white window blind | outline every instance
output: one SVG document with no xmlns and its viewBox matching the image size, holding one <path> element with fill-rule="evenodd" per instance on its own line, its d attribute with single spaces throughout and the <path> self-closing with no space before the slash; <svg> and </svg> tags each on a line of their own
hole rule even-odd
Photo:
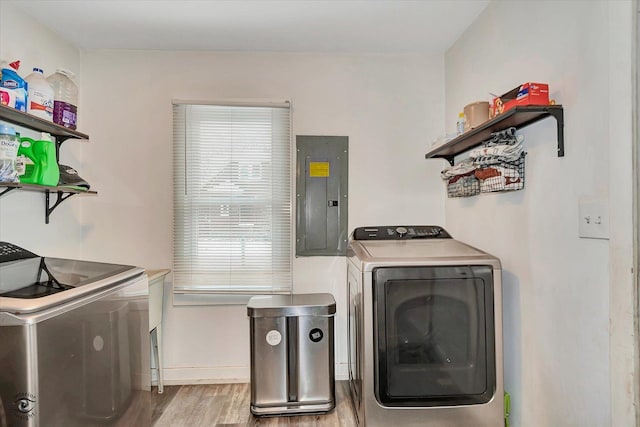
<svg viewBox="0 0 640 427">
<path fill-rule="evenodd" d="M 174 293 L 278 293 L 291 291 L 292 238 L 291 163 L 290 111 L 289 107 L 199 105 L 173 104 L 174 173 L 174 262 L 173 269 Z"/>
</svg>

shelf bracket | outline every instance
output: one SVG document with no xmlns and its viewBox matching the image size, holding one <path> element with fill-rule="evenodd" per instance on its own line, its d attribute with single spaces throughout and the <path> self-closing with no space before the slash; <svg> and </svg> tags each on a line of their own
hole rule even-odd
<svg viewBox="0 0 640 427">
<path fill-rule="evenodd" d="M 57 136 L 53 136 L 56 150 L 56 159 L 59 163 L 60 159 L 60 149 L 62 145 L 65 141 L 75 137 L 64 135 L 59 135 Z"/>
<path fill-rule="evenodd" d="M 9 192 L 12 190 L 14 190 L 18 188 L 19 187 L 9 187 L 5 188 L 1 193 L 0 191 L 0 197 Z"/>
<path fill-rule="evenodd" d="M 65 193 L 61 191 L 56 191 L 57 199 L 54 204 L 50 207 L 50 191 L 46 191 L 45 204 L 45 224 L 49 224 L 49 219 L 50 215 L 55 209 L 57 207 L 65 200 L 78 193 Z"/>
<path fill-rule="evenodd" d="M 549 109 L 548 113 L 556 119 L 557 123 L 557 157 L 564 157 L 564 118 L 563 109 Z"/>
</svg>

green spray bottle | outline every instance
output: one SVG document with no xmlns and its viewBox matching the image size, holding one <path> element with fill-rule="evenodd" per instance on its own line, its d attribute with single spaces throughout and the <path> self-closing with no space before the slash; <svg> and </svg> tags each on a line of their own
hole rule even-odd
<svg viewBox="0 0 640 427">
<path fill-rule="evenodd" d="M 42 133 L 40 140 L 35 140 L 25 137 L 21 138 L 21 143 L 18 151 L 18 155 L 24 155 L 30 160 L 25 166 L 25 173 L 19 177 L 21 183 L 34 184 L 50 186 L 57 186 L 59 181 L 59 169 L 56 157 L 56 145 L 51 139 L 51 135 L 47 133 Z"/>
</svg>

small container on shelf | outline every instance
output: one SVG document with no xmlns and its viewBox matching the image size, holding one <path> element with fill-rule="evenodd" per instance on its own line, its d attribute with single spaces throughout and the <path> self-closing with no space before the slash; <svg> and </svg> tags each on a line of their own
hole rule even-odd
<svg viewBox="0 0 640 427">
<path fill-rule="evenodd" d="M 456 131 L 458 135 L 464 133 L 465 129 L 465 116 L 463 112 L 460 112 L 456 123 Z"/>
<path fill-rule="evenodd" d="M 489 113 L 490 107 L 489 102 L 485 101 L 479 101 L 466 105 L 464 108 L 464 115 L 465 119 L 464 126 L 464 130 L 467 131 L 475 128 L 479 126 L 489 120 Z"/>
</svg>

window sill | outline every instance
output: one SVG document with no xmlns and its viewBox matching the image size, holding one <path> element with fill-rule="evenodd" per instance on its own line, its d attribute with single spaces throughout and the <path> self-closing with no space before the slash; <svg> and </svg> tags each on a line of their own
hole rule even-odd
<svg viewBox="0 0 640 427">
<path fill-rule="evenodd" d="M 173 293 L 173 306 L 199 306 L 222 305 L 247 305 L 250 298 L 256 295 L 265 295 L 265 293 L 256 292 L 255 294 L 233 294 L 211 293 Z M 284 292 L 281 294 L 288 294 Z"/>
</svg>

